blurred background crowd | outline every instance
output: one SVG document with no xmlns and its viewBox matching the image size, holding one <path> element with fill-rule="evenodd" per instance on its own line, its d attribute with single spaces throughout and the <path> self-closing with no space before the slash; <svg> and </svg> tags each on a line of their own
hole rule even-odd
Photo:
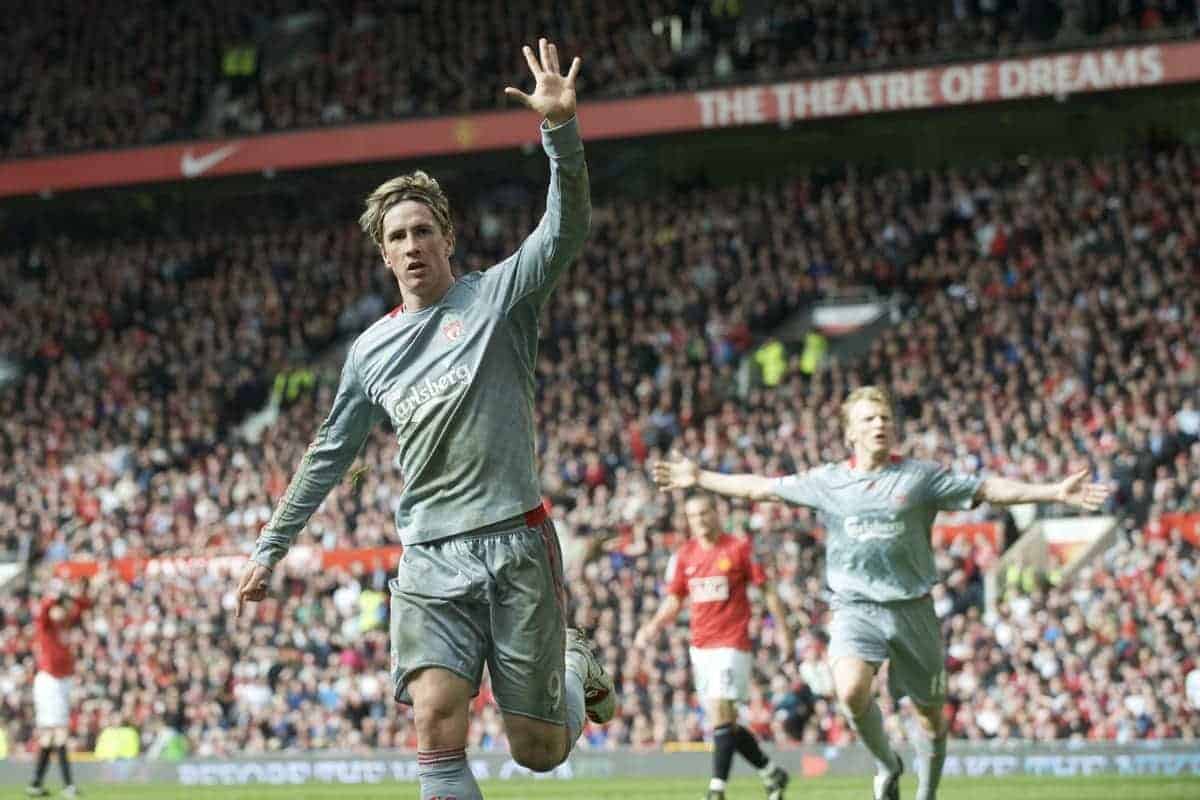
<svg viewBox="0 0 1200 800">
<path fill-rule="evenodd" d="M 937 605 L 947 639 L 952 734 L 961 738 L 1104 739 L 1195 737 L 1200 729 L 1200 555 L 1165 514 L 1200 511 L 1200 148 L 1172 143 L 1102 157 L 1001 160 L 976 169 L 832 169 L 723 186 L 669 186 L 597 199 L 589 244 L 546 308 L 537 373 L 542 486 L 565 550 L 573 623 L 591 634 L 617 681 L 622 705 L 613 725 L 586 730 L 586 746 L 651 748 L 704 738 L 706 721 L 691 684 L 683 625 L 642 653 L 629 646 L 662 597 L 667 559 L 687 532 L 678 499 L 653 490 L 646 464 L 675 446 L 716 470 L 782 475 L 846 456 L 835 412 L 842 397 L 859 384 L 884 384 L 896 398 L 903 453 L 967 471 L 1044 481 L 1083 467 L 1115 489 L 1106 512 L 1119 518 L 1118 542 L 1069 583 L 1014 592 L 985 613 L 982 580 L 1004 543 L 965 537 L 940 548 Z M 292 215 L 267 206 L 243 224 L 82 239 L 67 232 L 32 246 L 0 247 L 0 350 L 20 366 L 20 377 L 0 390 L 0 547 L 33 563 L 39 582 L 64 560 L 246 554 L 331 402 L 344 342 L 395 305 L 394 284 L 350 216 Z M 62 3 L 36 3 L 0 21 L 0 32 L 23 56 L 0 63 L 0 152 L 7 157 L 150 142 L 211 132 L 237 133 L 494 107 L 521 65 L 500 59 L 523 31 L 490 25 L 474 4 L 409 3 L 387 15 L 373 3 L 328 4 L 314 21 L 281 0 L 259 19 L 214 0 L 199 4 L 128 3 L 124 13 L 87 25 Z M 79 657 L 73 725 L 79 749 L 93 749 L 104 730 L 133 728 L 143 750 L 169 756 L 416 746 L 410 713 L 389 698 L 385 563 L 380 560 L 318 574 L 287 564 L 250 620 L 233 621 L 234 577 L 219 571 L 122 579 L 110 568 L 77 587 L 96 603 L 71 638 Z M 770 14 L 767 26 L 725 25 L 713 2 L 528 5 L 521 26 L 551 21 L 590 52 L 588 95 L 620 95 L 963 55 L 995 56 L 1038 42 L 1067 43 L 1195 24 L 1193 2 L 996 2 L 813 3 Z M 789 609 L 786 621 L 754 616 L 755 672 L 746 725 L 774 743 L 852 741 L 831 699 L 819 526 L 809 511 L 776 505 L 721 504 L 727 530 L 750 539 Z M 311 520 L 301 541 L 331 550 L 394 544 L 392 509 L 400 488 L 390 431 L 379 428 L 361 455 L 362 480 L 342 483 Z M 864 288 L 896 298 L 893 323 L 864 353 L 811 368 L 797 351 L 763 370 L 775 330 L 805 307 Z M 454 197 L 461 271 L 481 270 L 512 252 L 541 214 L 536 185 Z M 0 714 L 14 747 L 31 741 L 32 609 L 38 584 L 0 596 Z M 484 687 L 471 722 L 472 747 L 505 749 L 500 717 Z M 259 41 L 257 77 L 216 90 L 228 47 Z M 265 21 L 293 11 L 297 58 L 271 65 Z M 701 20 L 680 53 L 668 47 L 672 17 Z M 778 626 L 798 632 L 795 653 L 779 652 Z M 1007 521 L 986 506 L 957 519 Z"/>
<path fill-rule="evenodd" d="M 753 80 L 776 80 L 961 58 L 1004 57 L 1039 48 L 1173 36 L 1198 25 L 1196 0 L 903 0 L 807 0 L 785 3 L 673 0 L 548 3 L 544 0 L 472 1 L 270 0 L 266 2 L 109 0 L 98 14 L 71 0 L 14 0 L 0 26 L 7 56 L 0 67 L 0 157 L 19 157 L 219 135 L 243 134 L 504 107 L 503 87 L 521 83 L 525 67 L 513 45 L 552 31 L 563 52 L 590 54 L 581 89 L 590 99 L 681 90 Z"/>
</svg>

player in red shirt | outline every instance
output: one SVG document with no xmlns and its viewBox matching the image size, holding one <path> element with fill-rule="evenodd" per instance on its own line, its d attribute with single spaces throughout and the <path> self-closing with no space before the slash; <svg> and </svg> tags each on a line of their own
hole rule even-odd
<svg viewBox="0 0 1200 800">
<path fill-rule="evenodd" d="M 32 797 L 48 796 L 48 791 L 41 785 L 53 750 L 57 752 L 65 787 L 61 796 L 71 798 L 79 796 L 72 777 L 66 748 L 69 722 L 69 699 L 74 668 L 74 657 L 64 637 L 66 630 L 78 624 L 83 613 L 92 605 L 85 595 L 71 596 L 62 585 L 54 584 L 49 595 L 39 602 L 35 618 L 35 638 L 34 647 L 37 669 L 34 684 L 34 702 L 39 748 L 35 775 L 25 794 Z"/>
<path fill-rule="evenodd" d="M 637 632 L 634 646 L 642 649 L 651 644 L 664 626 L 678 616 L 685 598 L 691 598 L 691 657 L 696 686 L 713 725 L 714 760 L 707 800 L 723 800 L 735 750 L 757 768 L 770 800 L 782 800 L 789 774 L 769 760 L 750 731 L 737 724 L 737 704 L 748 701 L 751 664 L 749 626 L 751 611 L 748 588 L 751 584 L 764 590 L 767 607 L 777 622 L 782 651 L 790 656 L 793 641 L 782 604 L 754 558 L 749 542 L 722 533 L 713 499 L 705 494 L 688 498 L 683 508 L 692 536 L 679 550 L 668 569 L 669 591 L 654 617 Z"/>
</svg>

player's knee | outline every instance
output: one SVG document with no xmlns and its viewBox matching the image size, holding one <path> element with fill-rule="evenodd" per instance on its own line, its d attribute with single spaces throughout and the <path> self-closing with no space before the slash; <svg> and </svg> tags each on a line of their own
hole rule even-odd
<svg viewBox="0 0 1200 800">
<path fill-rule="evenodd" d="M 448 740 L 458 738 L 453 735 L 461 726 L 458 718 L 464 715 L 464 709 L 459 708 L 456 704 L 448 701 L 430 700 L 414 706 L 414 724 L 417 730 L 419 740 L 424 747 L 452 747 L 459 746 L 464 743 Z"/>
<path fill-rule="evenodd" d="M 733 703 L 728 701 L 722 701 L 715 704 L 710 712 L 714 727 L 733 724 L 737 722 L 737 710 Z"/>
<path fill-rule="evenodd" d="M 838 702 L 844 714 L 851 717 L 858 717 L 867 711 L 871 699 L 869 686 L 848 685 L 843 687 L 838 687 L 836 692 Z"/>
<path fill-rule="evenodd" d="M 524 737 L 520 739 L 510 739 L 511 756 L 518 765 L 535 772 L 549 772 L 558 766 L 565 760 L 567 753 L 566 746 L 560 738 L 538 739 Z"/>
<path fill-rule="evenodd" d="M 842 712 L 853 717 L 861 716 L 870 707 L 874 673 L 865 669 L 836 668 L 845 666 L 840 664 L 835 667 L 834 681 L 835 695 Z"/>
<path fill-rule="evenodd" d="M 941 736 L 949 728 L 941 706 L 915 706 L 917 720 L 925 734 L 935 738 Z"/>
</svg>

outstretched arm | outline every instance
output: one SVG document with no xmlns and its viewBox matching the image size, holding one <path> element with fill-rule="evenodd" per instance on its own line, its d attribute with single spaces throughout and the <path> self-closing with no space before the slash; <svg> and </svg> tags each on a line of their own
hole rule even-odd
<svg viewBox="0 0 1200 800">
<path fill-rule="evenodd" d="M 1110 488 L 1100 483 L 1084 483 L 1090 471 L 1085 469 L 1071 475 L 1059 482 L 1038 484 L 1022 482 L 998 477 L 989 477 L 982 480 L 976 495 L 977 501 L 1000 505 L 1007 505 L 1023 503 L 1060 503 L 1089 511 L 1095 511 L 1101 507 L 1110 493 Z"/>
<path fill-rule="evenodd" d="M 750 474 L 729 475 L 700 469 L 695 463 L 687 459 L 680 459 L 656 462 L 652 467 L 655 482 L 662 490 L 683 489 L 696 487 L 722 495 L 757 500 L 770 500 L 776 498 L 775 483 L 772 479 Z"/>
<path fill-rule="evenodd" d="M 260 533 L 250 560 L 245 567 L 238 586 L 236 615 L 240 616 L 245 601 L 257 602 L 265 597 L 270 574 L 275 564 L 284 557 L 300 531 L 331 490 L 341 479 L 361 449 L 377 419 L 376 411 L 359 383 L 353 347 L 343 368 L 340 385 L 331 410 L 303 457 L 283 497 L 279 502 L 270 520 Z"/>
<path fill-rule="evenodd" d="M 543 38 L 539 40 L 537 56 L 529 46 L 523 47 L 523 54 L 536 83 L 533 93 L 527 94 L 513 87 L 506 87 L 505 93 L 544 117 L 541 129 L 542 144 L 550 162 L 550 178 L 545 213 L 537 227 L 525 240 L 516 253 L 485 273 L 481 286 L 486 295 L 506 312 L 528 297 L 538 308 L 543 304 L 560 276 L 581 252 L 591 221 L 590 191 L 584 153 L 576 118 L 576 98 L 575 83 L 581 63 L 578 57 L 573 60 L 566 75 L 562 75 L 556 46 Z"/>
</svg>

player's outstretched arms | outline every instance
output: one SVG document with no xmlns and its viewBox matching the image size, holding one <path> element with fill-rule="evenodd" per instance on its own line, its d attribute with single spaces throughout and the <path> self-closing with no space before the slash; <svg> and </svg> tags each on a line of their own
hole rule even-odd
<svg viewBox="0 0 1200 800">
<path fill-rule="evenodd" d="M 1110 487 L 1100 483 L 1085 483 L 1090 471 L 1085 468 L 1058 482 L 1040 484 L 1028 483 L 997 477 L 984 478 L 975 499 L 997 505 L 1007 505 L 1025 503 L 1059 503 L 1088 511 L 1098 510 L 1105 502 L 1111 492 Z"/>
<path fill-rule="evenodd" d="M 722 495 L 757 500 L 771 500 L 776 498 L 774 483 L 770 478 L 749 474 L 728 475 L 700 469 L 693 461 L 673 456 L 673 460 L 655 462 L 652 466 L 653 478 L 661 490 L 686 489 L 696 487 Z"/>
</svg>

